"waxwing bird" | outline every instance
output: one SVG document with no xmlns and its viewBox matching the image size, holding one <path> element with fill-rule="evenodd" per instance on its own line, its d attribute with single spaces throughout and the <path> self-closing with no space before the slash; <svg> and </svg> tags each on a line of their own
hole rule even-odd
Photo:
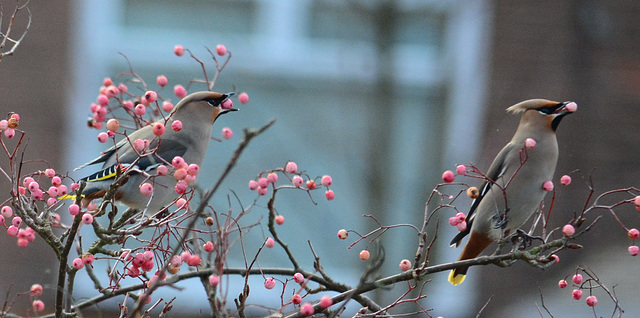
<svg viewBox="0 0 640 318">
<path fill-rule="evenodd" d="M 174 156 L 181 156 L 186 163 L 201 165 L 210 142 L 214 122 L 219 116 L 235 109 L 222 109 L 220 104 L 234 94 L 232 93 L 223 94 L 214 92 L 204 91 L 191 94 L 182 99 L 176 106 L 166 122 L 162 120 L 158 121 L 167 127 L 171 127 L 172 123 L 178 120 L 182 122 L 182 129 L 178 131 L 168 128 L 160 137 L 156 137 L 153 132 L 153 125 L 148 125 L 137 130 L 106 151 L 99 157 L 75 169 L 77 170 L 93 164 L 104 163 L 101 170 L 82 179 L 86 182 L 86 186 L 82 192 L 82 202 L 85 207 L 94 199 L 102 197 L 115 179 L 118 169 L 122 170 L 134 163 L 134 168 L 129 170 L 129 178 L 116 192 L 115 199 L 131 208 L 139 210 L 146 210 L 146 215 L 153 215 L 172 203 L 178 196 L 174 189 L 176 181 L 172 175 L 160 176 L 148 179 L 142 171 L 149 175 L 156 175 L 156 168 L 166 162 L 171 163 Z M 136 152 L 132 144 L 137 139 L 146 139 L 151 142 L 147 149 L 158 149 L 152 154 L 140 157 Z M 146 181 L 152 183 L 154 189 L 151 196 L 144 196 L 140 191 L 139 186 Z"/>
<path fill-rule="evenodd" d="M 522 226 L 539 208 L 546 193 L 543 189 L 543 183 L 553 178 L 558 158 L 558 146 L 555 132 L 559 123 L 564 116 L 577 110 L 577 105 L 574 101 L 561 103 L 542 99 L 533 99 L 521 102 L 508 108 L 509 113 L 521 114 L 521 120 L 513 138 L 498 154 L 487 171 L 480 195 L 474 200 L 467 216 L 467 229 L 455 236 L 450 244 L 459 246 L 463 238 L 470 233 L 470 237 L 458 260 L 463 260 L 475 258 L 492 243 L 506 238 Z M 468 266 L 451 270 L 448 280 L 454 285 L 462 283 L 465 278 Z M 525 141 L 531 137 L 536 143 L 534 148 L 525 148 Z"/>
</svg>

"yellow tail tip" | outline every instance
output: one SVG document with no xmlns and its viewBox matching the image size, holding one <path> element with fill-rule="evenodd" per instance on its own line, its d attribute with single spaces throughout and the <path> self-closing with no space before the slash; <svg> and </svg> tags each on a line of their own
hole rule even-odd
<svg viewBox="0 0 640 318">
<path fill-rule="evenodd" d="M 454 276 L 454 270 L 452 270 L 449 275 L 448 277 L 448 281 L 453 285 L 455 286 L 461 284 L 465 279 L 466 275 L 462 274 L 458 274 Z"/>
<path fill-rule="evenodd" d="M 58 200 L 66 200 L 70 199 L 74 200 L 76 199 L 76 195 L 67 195 L 69 194 L 58 197 Z"/>
</svg>

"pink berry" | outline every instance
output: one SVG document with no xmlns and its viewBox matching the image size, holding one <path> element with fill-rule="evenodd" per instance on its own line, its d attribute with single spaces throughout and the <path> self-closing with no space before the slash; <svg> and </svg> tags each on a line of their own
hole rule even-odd
<svg viewBox="0 0 640 318">
<path fill-rule="evenodd" d="M 144 97 L 148 103 L 152 103 L 156 101 L 158 96 L 157 97 L 157 93 L 154 91 L 147 91 L 144 96 Z"/>
<path fill-rule="evenodd" d="M 16 119 L 18 122 L 20 119 L 20 115 L 16 113 L 13 113 L 10 117 L 10 119 Z"/>
<path fill-rule="evenodd" d="M 94 262 L 95 258 L 95 256 L 93 254 L 87 253 L 82 256 L 82 260 L 85 265 L 90 265 Z"/>
<path fill-rule="evenodd" d="M 399 266 L 402 271 L 406 271 L 410 269 L 412 265 L 410 261 L 406 259 L 404 259 L 400 262 Z"/>
<path fill-rule="evenodd" d="M 157 175 L 158 174 L 160 176 L 164 176 L 168 174 L 168 167 L 164 165 L 161 165 L 156 168 Z"/>
<path fill-rule="evenodd" d="M 57 186 L 58 192 L 58 194 L 62 196 L 66 195 L 68 192 L 67 186 L 65 185 L 59 185 Z"/>
<path fill-rule="evenodd" d="M 466 215 L 464 213 L 460 212 L 458 213 L 457 213 L 455 217 L 459 220 L 459 222 L 465 221 L 466 219 Z"/>
<path fill-rule="evenodd" d="M 52 186 L 48 189 L 47 194 L 50 196 L 54 198 L 58 196 L 58 188 L 54 186 Z"/>
<path fill-rule="evenodd" d="M 302 284 L 305 280 L 303 274 L 299 273 L 295 273 L 293 276 L 294 281 L 299 284 Z"/>
<path fill-rule="evenodd" d="M 168 84 L 168 80 L 166 76 L 162 75 L 159 75 L 157 78 L 157 84 L 162 87 L 166 86 Z"/>
<path fill-rule="evenodd" d="M 238 95 L 238 99 L 240 103 L 245 104 L 249 102 L 249 97 L 247 93 L 243 92 Z"/>
<path fill-rule="evenodd" d="M 638 229 L 633 228 L 628 231 L 628 237 L 633 240 L 640 238 L 640 231 L 636 230 Z"/>
<path fill-rule="evenodd" d="M 187 91 L 183 86 L 178 84 L 174 86 L 174 93 L 177 97 L 182 98 L 183 98 L 187 95 Z"/>
<path fill-rule="evenodd" d="M 176 206 L 180 209 L 184 208 L 188 208 L 188 202 L 184 198 L 180 198 L 175 202 Z"/>
<path fill-rule="evenodd" d="M 268 192 L 268 188 L 262 188 L 258 187 L 257 189 L 257 193 L 262 196 L 266 195 Z"/>
<path fill-rule="evenodd" d="M 548 192 L 553 191 L 554 187 L 554 185 L 552 181 L 545 181 L 543 184 L 543 190 Z"/>
<path fill-rule="evenodd" d="M 170 265 L 175 268 L 181 267 L 183 263 L 183 259 L 178 255 L 175 255 L 170 261 Z"/>
<path fill-rule="evenodd" d="M 17 227 L 12 225 L 13 226 L 8 227 L 7 230 L 7 235 L 11 237 L 17 237 L 19 231 Z"/>
<path fill-rule="evenodd" d="M 134 105 L 132 101 L 127 100 L 122 103 L 122 107 L 126 109 L 127 110 L 132 110 L 134 107 Z"/>
<path fill-rule="evenodd" d="M 227 140 L 232 138 L 233 136 L 233 131 L 229 128 L 228 127 L 224 127 L 222 130 L 222 137 Z"/>
<path fill-rule="evenodd" d="M 315 181 L 313 180 L 307 180 L 306 183 L 306 187 L 311 190 L 316 188 L 317 187 Z"/>
<path fill-rule="evenodd" d="M 194 176 L 198 175 L 198 174 L 200 170 L 199 166 L 196 164 L 190 164 L 187 169 L 188 174 Z"/>
<path fill-rule="evenodd" d="M 174 168 L 174 169 L 178 169 L 186 167 L 188 167 L 186 163 L 183 158 L 179 156 L 175 156 L 172 160 L 172 164 Z"/>
<path fill-rule="evenodd" d="M 456 226 L 459 231 L 463 231 L 467 229 L 467 222 L 465 221 L 461 221 L 463 222 L 458 223 Z"/>
<path fill-rule="evenodd" d="M 587 305 L 592 307 L 597 305 L 597 301 L 598 303 L 596 296 L 591 295 L 586 298 L 586 301 Z"/>
<path fill-rule="evenodd" d="M 174 178 L 177 180 L 184 180 L 188 174 L 187 170 L 183 168 L 179 168 L 181 169 L 177 169 L 174 173 Z"/>
<path fill-rule="evenodd" d="M 525 147 L 528 149 L 533 149 L 535 148 L 537 143 L 536 142 L 535 140 L 531 138 L 527 138 L 525 141 Z"/>
<path fill-rule="evenodd" d="M 265 288 L 269 290 L 273 289 L 276 285 L 275 279 L 270 277 L 265 279 L 264 284 Z"/>
<path fill-rule="evenodd" d="M 291 299 L 291 301 L 292 303 L 297 305 L 301 303 L 302 301 L 302 297 L 298 294 L 294 294 Z"/>
<path fill-rule="evenodd" d="M 583 278 L 581 274 L 575 274 L 572 279 L 575 284 L 581 284 L 581 283 L 583 280 Z"/>
<path fill-rule="evenodd" d="M 219 56 L 223 56 L 226 55 L 227 51 L 226 47 L 224 45 L 220 44 L 216 46 L 216 52 Z"/>
<path fill-rule="evenodd" d="M 51 198 L 48 198 L 46 202 L 48 206 L 52 206 L 56 204 L 57 203 L 57 199 L 53 197 L 49 197 Z M 57 192 L 57 189 L 56 190 Z"/>
<path fill-rule="evenodd" d="M 558 263 L 560 260 L 559 256 L 555 255 L 557 254 L 552 254 L 550 257 L 554 259 L 554 264 Z"/>
<path fill-rule="evenodd" d="M 192 256 L 185 262 L 190 266 L 195 267 L 200 265 L 201 261 L 201 259 L 199 255 L 195 254 L 194 255 L 190 255 Z"/>
<path fill-rule="evenodd" d="M 108 77 L 103 79 L 103 86 L 107 87 L 108 86 L 113 85 L 113 82 L 111 78 Z"/>
<path fill-rule="evenodd" d="M 107 122 L 106 127 L 109 131 L 113 131 L 114 132 L 118 130 L 120 126 L 120 125 L 117 119 L 109 119 Z"/>
<path fill-rule="evenodd" d="M 265 242 L 265 246 L 268 248 L 273 248 L 275 246 L 275 242 L 273 238 L 267 238 Z"/>
<path fill-rule="evenodd" d="M 309 303 L 304 303 L 306 304 L 301 305 L 300 309 L 300 313 L 304 316 L 310 316 L 314 314 L 314 310 L 313 306 Z"/>
<path fill-rule="evenodd" d="M 261 177 L 263 178 L 259 178 L 258 182 L 258 186 L 262 188 L 267 188 L 269 184 L 269 182 L 267 178 Z"/>
<path fill-rule="evenodd" d="M 75 204 L 71 204 L 68 209 L 70 214 L 74 216 L 78 214 L 80 210 L 80 208 L 77 204 L 73 203 Z"/>
<path fill-rule="evenodd" d="M 178 56 L 183 56 L 185 52 L 185 50 L 183 46 L 181 45 L 175 45 L 174 48 L 174 54 Z"/>
<path fill-rule="evenodd" d="M 42 190 L 38 189 L 37 190 L 31 193 L 32 194 L 32 198 L 37 201 L 42 200 L 43 196 L 44 196 L 44 192 Z"/>
<path fill-rule="evenodd" d="M 203 249 L 207 252 L 212 252 L 214 248 L 214 244 L 210 241 L 208 241 L 203 245 Z"/>
<path fill-rule="evenodd" d="M 17 216 L 15 216 L 12 220 L 12 225 L 16 227 L 17 228 L 19 228 L 21 226 L 22 222 L 23 221 L 21 217 Z"/>
<path fill-rule="evenodd" d="M 93 215 L 89 214 L 90 213 L 85 213 L 82 217 L 82 222 L 85 224 L 91 224 L 93 221 Z"/>
<path fill-rule="evenodd" d="M 26 238 L 20 238 L 20 236 L 17 240 L 17 245 L 22 248 L 26 248 L 28 246 L 29 242 Z"/>
<path fill-rule="evenodd" d="M 581 290 L 575 289 L 572 292 L 572 297 L 576 300 L 582 299 L 581 298 L 583 294 L 583 292 Z"/>
<path fill-rule="evenodd" d="M 348 231 L 344 229 L 342 229 L 337 232 L 337 234 L 338 238 L 342 240 L 347 239 L 348 237 Z"/>
<path fill-rule="evenodd" d="M 174 189 L 177 194 L 182 194 L 186 192 L 188 188 L 188 184 L 186 181 L 182 180 L 181 180 L 177 182 L 174 188 Z"/>
<path fill-rule="evenodd" d="M 84 268 L 84 264 L 85 265 L 81 258 L 75 258 L 72 263 L 73 268 L 77 270 Z"/>
<path fill-rule="evenodd" d="M 565 236 L 569 237 L 574 235 L 575 233 L 575 228 L 571 224 L 567 224 L 563 227 L 562 231 Z"/>
<path fill-rule="evenodd" d="M 3 206 L 1 210 L 0 209 L 0 213 L 3 217 L 8 218 L 12 217 L 13 215 L 13 211 L 11 207 L 9 206 Z"/>
<path fill-rule="evenodd" d="M 637 256 L 639 254 L 640 250 L 640 248 L 637 246 L 633 245 L 628 247 L 628 251 L 631 256 Z"/>
<path fill-rule="evenodd" d="M 185 251 L 186 252 L 181 253 L 181 259 L 185 262 L 187 262 L 192 256 L 189 252 Z"/>
<path fill-rule="evenodd" d="M 153 126 L 153 132 L 156 136 L 160 136 L 164 134 L 165 132 L 165 126 L 161 123 L 155 123 Z"/>
<path fill-rule="evenodd" d="M 45 169 L 45 176 L 49 178 L 50 178 L 54 177 L 56 173 L 54 169 L 47 168 L 49 169 Z"/>
<path fill-rule="evenodd" d="M 453 216 L 455 217 L 450 217 L 449 220 L 449 224 L 452 226 L 456 226 L 461 222 L 458 217 Z"/>
<path fill-rule="evenodd" d="M 304 182 L 302 178 L 302 177 L 299 176 L 297 175 L 292 178 L 292 184 L 297 187 L 301 187 Z"/>
<path fill-rule="evenodd" d="M 326 296 L 322 296 L 320 300 L 320 306 L 325 309 L 328 308 L 333 305 L 333 301 L 330 297 L 325 295 Z"/>
<path fill-rule="evenodd" d="M 256 190 L 259 186 L 258 182 L 257 182 L 254 180 L 250 180 L 248 185 L 250 190 Z"/>
<path fill-rule="evenodd" d="M 40 312 L 44 310 L 45 308 L 44 302 L 41 300 L 34 300 L 32 303 L 32 307 L 35 312 Z"/>
<path fill-rule="evenodd" d="M 221 106 L 221 109 L 231 109 L 233 106 L 233 101 L 229 99 L 227 99 L 223 101 L 220 106 Z"/>
<path fill-rule="evenodd" d="M 38 284 L 33 284 L 30 289 L 31 295 L 34 296 L 41 296 L 43 293 L 43 289 L 42 285 Z"/>
<path fill-rule="evenodd" d="M 634 205 L 636 206 L 640 206 L 640 196 L 636 196 L 634 199 Z"/>
<path fill-rule="evenodd" d="M 278 175 L 274 172 L 272 172 L 267 175 L 267 179 L 269 183 L 276 183 L 278 180 Z"/>
<path fill-rule="evenodd" d="M 570 184 L 572 180 L 570 176 L 566 175 L 563 175 L 560 180 L 561 185 L 566 186 Z"/>
<path fill-rule="evenodd" d="M 139 152 L 143 152 L 143 150 L 147 147 L 148 143 L 148 140 L 144 139 L 136 139 L 133 144 L 135 150 Z"/>
<path fill-rule="evenodd" d="M 138 277 L 141 273 L 139 267 L 131 266 L 130 265 L 127 269 L 127 275 L 133 278 Z"/>
<path fill-rule="evenodd" d="M 464 165 L 457 165 L 456 168 L 456 173 L 459 175 L 465 175 L 466 173 L 466 166 Z"/>
<path fill-rule="evenodd" d="M 1 121 L 0 119 L 0 131 L 3 131 L 7 129 L 8 127 L 8 121 L 6 119 L 2 119 Z"/>
<path fill-rule="evenodd" d="M 288 161 L 285 167 L 285 171 L 289 173 L 296 173 L 298 168 L 296 163 L 292 161 L 289 162 Z"/>
<path fill-rule="evenodd" d="M 97 99 L 97 103 L 101 106 L 106 106 L 109 102 L 109 100 L 107 96 L 103 94 L 100 94 Z"/>
<path fill-rule="evenodd" d="M 52 185 L 57 187 L 61 186 L 61 182 L 62 182 L 61 178 L 57 176 L 53 176 L 55 177 L 52 177 L 51 182 Z"/>
<path fill-rule="evenodd" d="M 140 185 L 140 193 L 144 195 L 145 196 L 150 196 L 153 192 L 153 186 L 149 183 L 142 183 L 144 184 Z"/>
<path fill-rule="evenodd" d="M 162 104 L 162 109 L 166 112 L 171 112 L 173 110 L 174 106 L 171 102 L 167 101 L 164 101 Z"/>
<path fill-rule="evenodd" d="M 0 215 L 0 226 L 1 226 L 5 224 L 5 220 L 4 216 Z"/>
<path fill-rule="evenodd" d="M 139 115 L 140 116 L 144 115 L 146 112 L 146 106 L 143 105 L 143 104 L 139 104 L 135 106 L 134 110 L 135 114 Z"/>
<path fill-rule="evenodd" d="M 333 190 L 327 190 L 325 193 L 326 199 L 330 201 L 334 199 L 335 198 L 335 194 Z"/>
<path fill-rule="evenodd" d="M 321 184 L 326 187 L 330 186 L 332 183 L 332 177 L 328 175 L 324 175 L 321 179 Z"/>
<path fill-rule="evenodd" d="M 359 254 L 359 256 L 361 260 L 365 260 L 365 261 L 369 259 L 370 257 L 370 252 L 366 250 L 362 250 Z"/>
<path fill-rule="evenodd" d="M 577 107 L 578 107 L 576 103 L 575 102 L 571 102 L 565 105 L 565 109 L 569 112 L 573 112 L 577 111 Z"/>
<path fill-rule="evenodd" d="M 209 276 L 209 282 L 211 286 L 215 287 L 219 284 L 219 280 L 220 280 L 218 275 L 213 274 Z"/>
<path fill-rule="evenodd" d="M 119 90 L 116 86 L 112 85 L 111 85 L 106 88 L 106 93 L 107 97 L 112 98 L 119 94 L 120 92 Z"/>
<path fill-rule="evenodd" d="M 10 139 L 14 137 L 15 135 L 15 130 L 11 128 L 7 128 L 4 132 L 5 136 Z"/>
<path fill-rule="evenodd" d="M 281 225 L 283 224 L 285 220 L 284 216 L 280 215 L 279 215 L 275 217 L 275 220 L 276 224 Z"/>
<path fill-rule="evenodd" d="M 102 132 L 98 134 L 98 141 L 101 143 L 105 143 L 108 139 L 109 137 L 107 133 L 106 132 Z"/>
<path fill-rule="evenodd" d="M 455 176 L 452 171 L 448 170 L 442 174 L 442 178 L 445 183 L 450 183 L 454 181 Z"/>
<path fill-rule="evenodd" d="M 561 288 L 566 288 L 568 285 L 566 280 L 561 280 L 558 282 L 558 286 Z"/>
<path fill-rule="evenodd" d="M 128 92 L 128 87 L 124 84 L 122 83 L 117 85 L 118 90 L 123 93 Z"/>
<path fill-rule="evenodd" d="M 179 120 L 174 120 L 171 126 L 174 131 L 179 131 L 181 130 L 183 126 L 181 121 Z"/>
</svg>

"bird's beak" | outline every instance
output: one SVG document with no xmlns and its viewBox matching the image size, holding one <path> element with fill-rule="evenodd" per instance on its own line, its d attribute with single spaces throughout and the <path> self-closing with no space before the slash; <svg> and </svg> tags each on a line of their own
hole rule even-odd
<svg viewBox="0 0 640 318">
<path fill-rule="evenodd" d="M 560 107 L 558 107 L 554 113 L 556 115 L 566 115 L 574 112 L 577 111 L 577 107 L 578 107 L 576 103 L 571 101 L 567 101 L 563 103 L 562 103 Z"/>
<path fill-rule="evenodd" d="M 222 109 L 218 115 L 218 116 L 234 111 L 238 111 L 238 109 L 232 108 L 228 109 Z"/>
</svg>

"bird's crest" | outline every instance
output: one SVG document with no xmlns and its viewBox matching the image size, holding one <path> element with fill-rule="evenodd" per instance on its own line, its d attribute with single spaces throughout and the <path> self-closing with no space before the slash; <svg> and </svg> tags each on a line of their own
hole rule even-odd
<svg viewBox="0 0 640 318">
<path fill-rule="evenodd" d="M 516 104 L 507 108 L 507 112 L 515 114 L 523 113 L 527 110 L 532 109 L 538 109 L 546 107 L 553 105 L 558 103 L 549 100 L 543 99 L 529 99 L 531 100 L 526 100 Z"/>
</svg>

